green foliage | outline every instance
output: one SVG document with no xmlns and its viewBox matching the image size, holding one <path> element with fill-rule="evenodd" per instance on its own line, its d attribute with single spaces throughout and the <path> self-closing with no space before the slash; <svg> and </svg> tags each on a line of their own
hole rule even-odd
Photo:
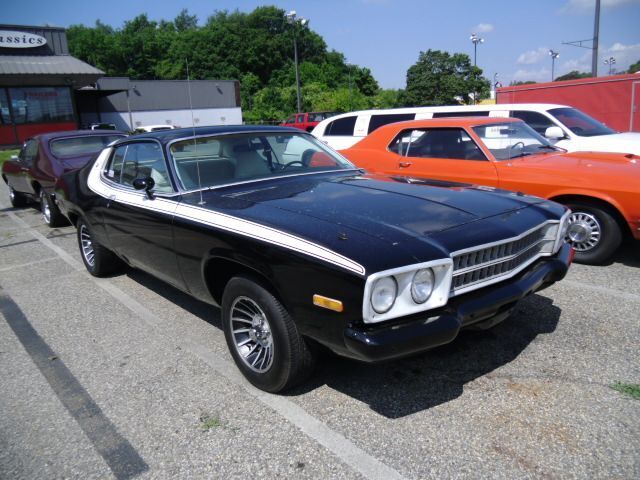
<svg viewBox="0 0 640 480">
<path fill-rule="evenodd" d="M 627 73 L 633 73 L 640 72 L 640 60 L 639 60 L 635 63 L 630 65 L 629 69 L 628 69 Z"/>
<path fill-rule="evenodd" d="M 471 65 L 469 55 L 457 53 L 452 55 L 447 52 L 431 49 L 426 52 L 420 52 L 418 61 L 407 72 L 407 86 L 401 100 L 406 106 L 425 106 L 446 105 L 471 102 L 471 95 L 475 92 L 478 99 L 489 97 L 490 85 L 488 80 L 482 77 L 482 70 L 475 66 Z"/>
<path fill-rule="evenodd" d="M 632 398 L 640 400 L 640 385 L 636 384 L 631 384 L 616 382 L 609 387 L 619 392 L 627 395 L 632 397 Z"/>
<path fill-rule="evenodd" d="M 510 86 L 516 86 L 523 85 L 534 84 L 538 83 L 535 81 L 529 80 L 527 81 L 514 81 L 510 82 Z"/>
<path fill-rule="evenodd" d="M 591 77 L 591 73 L 581 72 L 575 70 L 563 75 L 558 77 L 553 81 L 557 81 L 572 80 Z"/>
</svg>

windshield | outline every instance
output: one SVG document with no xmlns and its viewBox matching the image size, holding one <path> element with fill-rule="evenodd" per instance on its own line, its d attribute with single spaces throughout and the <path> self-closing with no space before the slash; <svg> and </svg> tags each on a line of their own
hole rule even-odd
<svg viewBox="0 0 640 480">
<path fill-rule="evenodd" d="M 292 133 L 250 133 L 252 134 L 224 135 L 185 139 L 172 143 L 169 150 L 179 181 L 184 189 L 191 190 L 266 178 L 335 170 L 356 169 L 353 165 L 338 154 L 328 149 L 321 143 L 309 135 Z"/>
<path fill-rule="evenodd" d="M 49 143 L 51 152 L 55 157 L 62 158 L 67 158 L 88 155 L 98 152 L 114 141 L 124 137 L 124 135 L 94 135 L 90 136 L 65 138 L 53 140 Z"/>
<path fill-rule="evenodd" d="M 498 123 L 473 127 L 474 132 L 478 135 L 487 148 L 491 151 L 496 160 L 507 160 L 528 155 L 535 153 L 543 153 L 557 150 L 548 141 L 523 122 L 510 122 Z"/>
<path fill-rule="evenodd" d="M 557 108 L 549 110 L 549 113 L 553 115 L 576 135 L 588 137 L 602 135 L 607 135 L 616 133 L 615 131 L 581 111 L 574 108 Z"/>
</svg>

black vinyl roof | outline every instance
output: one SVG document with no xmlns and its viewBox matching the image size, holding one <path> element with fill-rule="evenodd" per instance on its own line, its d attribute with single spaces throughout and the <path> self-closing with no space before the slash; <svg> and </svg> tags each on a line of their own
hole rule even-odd
<svg viewBox="0 0 640 480">
<path fill-rule="evenodd" d="M 159 140 L 161 143 L 166 144 L 175 140 L 190 138 L 200 136 L 249 133 L 255 132 L 272 133 L 291 133 L 308 134 L 302 130 L 290 127 L 251 125 L 237 125 L 233 126 L 225 126 L 191 127 L 153 132 L 144 133 L 129 137 L 125 140 L 154 139 Z M 123 142 L 124 140 L 118 141 Z"/>
</svg>

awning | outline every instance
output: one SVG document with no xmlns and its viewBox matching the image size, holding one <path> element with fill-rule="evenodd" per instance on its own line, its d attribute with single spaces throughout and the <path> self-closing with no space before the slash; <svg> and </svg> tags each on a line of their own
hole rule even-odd
<svg viewBox="0 0 640 480">
<path fill-rule="evenodd" d="M 0 55 L 0 86 L 68 86 L 79 88 L 94 83 L 106 73 L 70 55 L 34 56 L 36 55 L 26 56 Z"/>
</svg>

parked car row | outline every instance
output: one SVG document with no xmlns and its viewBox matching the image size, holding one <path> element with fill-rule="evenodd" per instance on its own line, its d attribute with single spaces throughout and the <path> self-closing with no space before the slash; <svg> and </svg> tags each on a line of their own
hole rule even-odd
<svg viewBox="0 0 640 480">
<path fill-rule="evenodd" d="M 525 194 L 443 181 L 410 181 L 406 178 L 368 174 L 307 133 L 296 129 L 277 127 L 204 127 L 133 135 L 111 143 L 83 168 L 62 173 L 56 182 L 54 200 L 61 213 L 76 227 L 80 254 L 91 275 L 104 276 L 125 265 L 140 268 L 199 299 L 221 307 L 223 330 L 236 366 L 255 386 L 274 393 L 293 386 L 311 374 L 319 344 L 342 356 L 367 361 L 379 361 L 406 356 L 452 341 L 463 328 L 489 328 L 508 317 L 518 300 L 565 277 L 574 252 L 565 240 L 570 212 L 565 206 Z"/>
</svg>

